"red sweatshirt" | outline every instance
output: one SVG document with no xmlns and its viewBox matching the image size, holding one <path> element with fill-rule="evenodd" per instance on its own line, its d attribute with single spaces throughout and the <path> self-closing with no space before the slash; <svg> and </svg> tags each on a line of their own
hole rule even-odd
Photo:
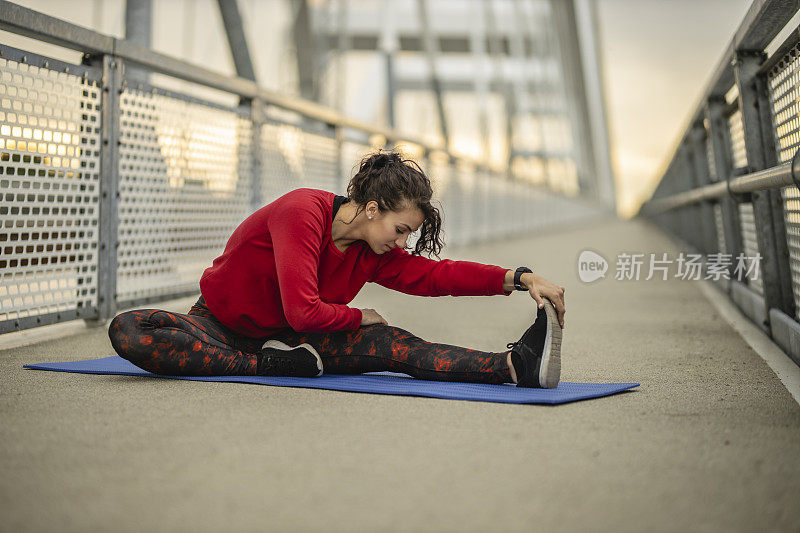
<svg viewBox="0 0 800 533">
<path fill-rule="evenodd" d="M 203 274 L 200 281 L 201 292 L 210 311 L 225 325 L 237 332 L 252 337 L 266 337 L 289 327 L 296 331 L 315 332 L 358 329 L 362 318 L 361 310 L 347 307 L 367 281 L 405 293 L 422 296 L 509 295 L 502 289 L 506 268 L 466 261 L 436 260 L 412 255 L 398 247 L 381 255 L 375 254 L 364 241 L 356 241 L 342 253 L 332 241 L 333 192 L 304 188 L 290 192 L 256 211 L 236 228 L 228 241 L 224 251 Z"/>
</svg>

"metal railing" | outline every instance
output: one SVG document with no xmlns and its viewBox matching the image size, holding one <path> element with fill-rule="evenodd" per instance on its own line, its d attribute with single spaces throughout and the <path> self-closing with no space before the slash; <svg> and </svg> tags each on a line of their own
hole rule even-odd
<svg viewBox="0 0 800 533">
<path fill-rule="evenodd" d="M 82 65 L 71 64 L 0 44 L 0 333 L 75 319 L 102 323 L 123 309 L 198 293 L 201 273 L 221 251 L 233 229 L 252 212 L 294 187 L 314 187 L 342 193 L 354 163 L 375 147 L 402 146 L 431 173 L 437 199 L 444 205 L 444 228 L 449 244 L 459 245 L 526 231 L 603 212 L 603 208 L 581 199 L 560 196 L 418 139 L 352 119 L 319 104 L 263 90 L 250 80 L 227 76 L 0 0 L 0 29 L 84 53 Z M 130 67 L 240 96 L 240 105 L 229 107 L 139 82 L 143 78 L 129 76 Z"/>
<path fill-rule="evenodd" d="M 736 279 L 728 272 L 723 287 L 744 312 L 800 364 L 800 193 L 800 169 L 797 154 L 800 147 L 800 30 L 794 28 L 770 56 L 766 51 L 800 9 L 796 1 L 776 0 L 756 0 L 751 6 L 714 72 L 651 199 L 642 206 L 639 215 L 647 217 L 705 255 L 720 254 L 728 259 L 760 257 L 760 269 L 743 280 Z"/>
</svg>

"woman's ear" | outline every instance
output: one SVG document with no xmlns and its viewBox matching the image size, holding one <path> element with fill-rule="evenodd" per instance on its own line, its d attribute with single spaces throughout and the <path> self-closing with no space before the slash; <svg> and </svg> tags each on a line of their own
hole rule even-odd
<svg viewBox="0 0 800 533">
<path fill-rule="evenodd" d="M 375 217 L 379 212 L 377 201 L 371 200 L 366 205 L 365 211 L 368 218 L 371 219 Z"/>
</svg>

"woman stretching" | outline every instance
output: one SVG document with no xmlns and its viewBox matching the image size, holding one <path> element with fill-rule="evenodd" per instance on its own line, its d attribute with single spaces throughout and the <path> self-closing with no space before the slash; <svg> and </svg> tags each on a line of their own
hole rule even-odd
<svg viewBox="0 0 800 533">
<path fill-rule="evenodd" d="M 438 256 L 443 244 L 440 238 L 441 220 L 438 209 L 431 205 L 431 182 L 417 164 L 392 152 L 374 154 L 364 159 L 347 189 L 347 197 L 316 189 L 295 189 L 255 212 L 235 229 L 223 252 L 203 274 L 200 281 L 201 296 L 187 315 L 146 308 L 117 315 L 109 325 L 109 336 L 116 353 L 143 369 L 156 374 L 192 376 L 243 375 L 316 377 L 323 373 L 352 374 L 380 371 L 402 372 L 419 379 L 487 383 L 515 383 L 523 387 L 555 388 L 560 378 L 560 349 L 564 315 L 564 289 L 521 267 L 514 270 L 467 261 L 433 260 L 421 256 L 422 251 Z M 527 290 L 538 305 L 537 318 L 517 342 L 509 343 L 505 352 L 488 352 L 425 341 L 404 330 L 390 325 L 376 310 L 347 307 L 367 281 L 418 296 L 510 295 L 513 290 Z M 405 250 L 409 234 L 420 231 L 413 254 Z"/>
</svg>

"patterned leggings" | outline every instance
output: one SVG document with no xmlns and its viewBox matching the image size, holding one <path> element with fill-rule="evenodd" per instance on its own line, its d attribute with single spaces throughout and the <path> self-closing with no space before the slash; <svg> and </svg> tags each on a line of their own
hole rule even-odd
<svg viewBox="0 0 800 533">
<path fill-rule="evenodd" d="M 251 338 L 233 331 L 224 325 L 210 312 L 202 296 L 186 315 L 155 309 L 142 309 L 119 314 L 110 323 L 109 336 L 116 353 L 141 368 L 155 374 L 198 376 L 225 375 L 256 375 L 257 357 L 266 338 Z M 419 379 L 499 384 L 512 382 L 506 359 L 507 352 L 493 353 L 425 341 L 400 328 L 375 323 L 352 331 L 304 333 L 288 329 L 269 337 L 293 346 L 308 342 L 321 355 L 325 374 L 358 374 L 366 372 L 388 371 L 405 373 Z"/>
</svg>

